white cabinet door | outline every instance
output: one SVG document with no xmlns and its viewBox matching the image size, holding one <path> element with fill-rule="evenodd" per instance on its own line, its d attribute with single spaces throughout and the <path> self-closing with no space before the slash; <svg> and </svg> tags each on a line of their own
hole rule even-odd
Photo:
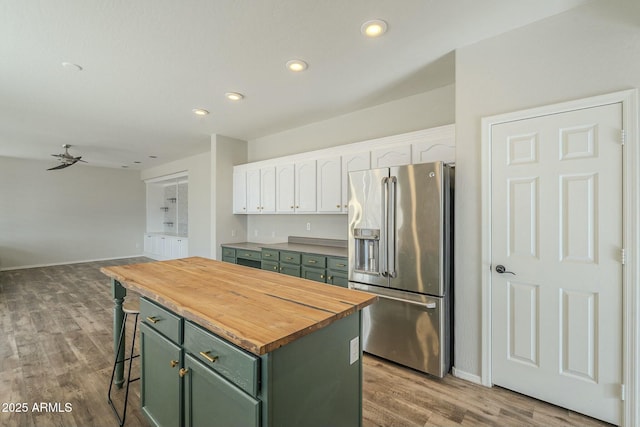
<svg viewBox="0 0 640 427">
<path fill-rule="evenodd" d="M 260 213 L 275 213 L 276 209 L 276 177 L 275 173 L 276 169 L 275 166 L 260 168 Z"/>
<path fill-rule="evenodd" d="M 324 158 L 317 160 L 317 212 L 331 212 L 340 213 L 342 204 L 341 199 L 341 156 L 334 156 L 336 157 Z"/>
<path fill-rule="evenodd" d="M 261 188 L 260 183 L 261 173 L 260 169 L 255 169 L 251 170 L 247 170 L 246 175 L 246 183 L 247 205 L 247 213 L 260 213 L 261 201 L 260 194 L 261 196 Z"/>
<path fill-rule="evenodd" d="M 295 211 L 298 213 L 304 212 L 305 213 L 316 211 L 316 160 L 299 161 L 295 163 L 295 177 L 294 181 L 295 191 Z"/>
<path fill-rule="evenodd" d="M 442 161 L 446 163 L 450 163 L 455 162 L 455 137 L 453 137 L 443 139 L 423 141 L 415 143 L 412 143 L 412 163 L 428 163 L 436 161 Z"/>
<path fill-rule="evenodd" d="M 183 258 L 188 257 L 188 238 L 178 237 L 175 242 L 174 250 L 172 253 L 172 258 Z"/>
<path fill-rule="evenodd" d="M 341 179 L 341 202 L 342 206 L 341 211 L 345 213 L 348 211 L 348 173 L 354 171 L 363 170 L 367 170 L 371 168 L 371 163 L 370 152 L 362 152 L 342 155 L 341 174 L 342 178 Z"/>
<path fill-rule="evenodd" d="M 411 146 L 407 144 L 405 145 L 395 146 L 382 148 L 371 151 L 371 162 L 373 168 L 381 168 L 386 167 L 407 165 L 411 164 Z"/>
<path fill-rule="evenodd" d="M 276 166 L 276 213 L 292 213 L 295 211 L 294 180 L 294 164 L 284 164 Z"/>
<path fill-rule="evenodd" d="M 247 214 L 247 203 L 246 180 L 246 171 L 242 168 L 234 168 L 233 177 L 233 213 L 240 214 Z"/>
</svg>

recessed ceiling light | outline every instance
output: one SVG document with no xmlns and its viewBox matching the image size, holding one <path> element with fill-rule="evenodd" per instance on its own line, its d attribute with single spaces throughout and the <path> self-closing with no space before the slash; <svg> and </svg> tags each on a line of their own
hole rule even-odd
<svg viewBox="0 0 640 427">
<path fill-rule="evenodd" d="M 204 109 L 202 109 L 196 108 L 198 109 L 193 109 L 192 112 L 196 115 L 201 116 L 205 116 L 209 114 L 209 111 Z"/>
<path fill-rule="evenodd" d="M 65 69 L 73 71 L 82 71 L 83 69 L 83 67 L 77 64 L 72 63 L 68 62 L 62 62 L 62 65 Z"/>
<path fill-rule="evenodd" d="M 226 98 L 232 101 L 239 101 L 243 99 L 244 97 L 244 95 L 240 93 L 234 92 L 228 92 L 224 94 Z"/>
<path fill-rule="evenodd" d="M 387 28 L 387 24 L 384 20 L 376 19 L 375 20 L 371 20 L 364 23 L 361 27 L 361 31 L 365 36 L 373 38 L 380 36 L 386 32 Z"/>
<path fill-rule="evenodd" d="M 286 64 L 287 69 L 294 72 L 298 72 L 306 70 L 308 68 L 308 64 L 304 61 L 296 59 L 292 60 L 289 60 Z"/>
</svg>

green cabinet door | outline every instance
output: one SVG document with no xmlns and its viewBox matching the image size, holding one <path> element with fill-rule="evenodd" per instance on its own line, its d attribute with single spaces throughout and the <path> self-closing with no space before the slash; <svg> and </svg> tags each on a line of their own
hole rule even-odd
<svg viewBox="0 0 640 427">
<path fill-rule="evenodd" d="M 179 375 L 179 370 L 182 365 L 182 352 L 181 347 L 168 340 L 142 322 L 140 326 L 141 346 L 141 379 L 141 400 L 142 410 L 154 426 L 173 427 L 181 425 L 181 379 Z"/>
<path fill-rule="evenodd" d="M 185 426 L 190 427 L 206 426 L 215 427 L 260 427 L 260 402 L 241 390 L 211 369 L 205 366 L 188 353 L 185 357 L 185 367 L 187 371 L 184 377 L 185 419 Z"/>
<path fill-rule="evenodd" d="M 301 277 L 319 282 L 325 283 L 326 279 L 325 270 L 321 268 L 310 268 L 302 265 L 302 273 Z"/>
<path fill-rule="evenodd" d="M 348 288 L 348 277 L 347 273 L 342 272 L 333 270 L 327 270 L 327 283 L 330 284 Z"/>
</svg>

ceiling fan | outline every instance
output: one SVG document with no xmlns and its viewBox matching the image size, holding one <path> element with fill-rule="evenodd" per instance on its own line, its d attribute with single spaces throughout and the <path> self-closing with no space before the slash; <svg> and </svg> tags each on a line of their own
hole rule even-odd
<svg viewBox="0 0 640 427">
<path fill-rule="evenodd" d="M 61 164 L 55 167 L 50 168 L 46 170 L 53 170 L 62 169 L 70 166 L 78 162 L 82 162 L 87 163 L 85 160 L 81 160 L 82 156 L 75 157 L 69 154 L 68 149 L 72 146 L 68 144 L 63 144 L 62 146 L 65 150 L 65 152 L 61 154 L 52 154 L 52 156 L 56 157 L 60 160 Z"/>
</svg>

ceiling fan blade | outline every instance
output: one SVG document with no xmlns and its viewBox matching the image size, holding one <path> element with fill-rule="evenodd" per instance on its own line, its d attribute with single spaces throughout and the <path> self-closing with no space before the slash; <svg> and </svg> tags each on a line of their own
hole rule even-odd
<svg viewBox="0 0 640 427">
<path fill-rule="evenodd" d="M 59 165 L 58 166 L 47 169 L 48 171 L 51 170 L 56 170 L 65 168 L 72 165 L 74 163 L 70 163 L 68 164 L 63 163 Z"/>
<path fill-rule="evenodd" d="M 79 157 L 74 157 L 74 163 L 79 161 L 81 162 L 88 163 L 85 161 L 80 159 L 82 159 L 82 156 L 77 156 Z"/>
</svg>

